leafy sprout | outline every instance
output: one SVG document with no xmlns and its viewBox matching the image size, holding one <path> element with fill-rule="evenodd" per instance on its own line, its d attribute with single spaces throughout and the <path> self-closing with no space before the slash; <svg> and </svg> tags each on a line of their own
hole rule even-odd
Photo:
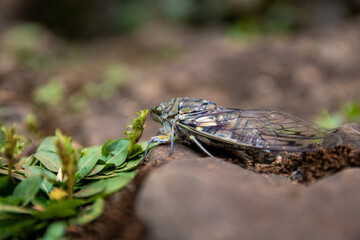
<svg viewBox="0 0 360 240">
<path fill-rule="evenodd" d="M 139 149 L 136 149 L 136 145 L 140 139 L 142 135 L 145 126 L 144 123 L 145 123 L 148 112 L 147 108 L 143 110 L 139 112 L 141 113 L 135 113 L 139 116 L 133 120 L 133 124 L 132 125 L 128 125 L 125 130 L 124 135 L 127 136 L 130 141 L 129 151 L 130 156 Z M 128 130 L 130 128 L 134 131 L 128 131 Z"/>
<path fill-rule="evenodd" d="M 62 134 L 60 130 L 56 130 L 56 138 L 55 142 L 58 153 L 62 162 L 61 171 L 62 169 L 63 176 L 66 176 L 68 180 L 68 194 L 70 199 L 74 198 L 73 197 L 73 189 L 75 181 L 75 176 L 77 169 L 77 162 L 79 161 L 81 153 L 80 152 L 75 150 L 72 144 L 72 138 Z"/>
<path fill-rule="evenodd" d="M 21 137 L 15 133 L 15 127 L 13 126 L 9 128 L 4 125 L 5 126 L 1 126 L 0 133 L 1 131 L 0 144 L 0 152 L 3 157 L 8 161 L 7 170 L 8 168 L 8 175 L 11 180 L 15 183 L 15 181 L 12 175 L 12 170 L 16 160 L 19 159 L 19 158 L 21 154 L 25 143 Z"/>
</svg>

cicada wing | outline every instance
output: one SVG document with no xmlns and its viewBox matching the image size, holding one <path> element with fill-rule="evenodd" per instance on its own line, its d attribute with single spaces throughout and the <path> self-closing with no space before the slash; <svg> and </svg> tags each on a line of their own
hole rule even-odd
<svg viewBox="0 0 360 240">
<path fill-rule="evenodd" d="M 294 151 L 305 151 L 310 149 L 313 145 L 321 142 L 331 131 L 319 127 L 307 121 L 286 113 L 266 110 L 250 110 L 228 109 L 222 109 L 205 113 L 201 116 L 185 118 L 181 124 L 189 130 L 199 135 L 218 141 L 223 142 L 242 147 L 252 147 L 271 150 Z"/>
<path fill-rule="evenodd" d="M 326 136 L 332 135 L 332 131 L 321 128 L 312 123 L 292 115 L 282 112 L 262 110 L 253 110 L 244 112 L 244 117 L 249 116 L 249 118 L 259 130 L 259 134 L 261 137 L 267 144 L 267 148 L 276 150 L 297 151 L 305 151 L 313 148 L 315 144 L 321 143 Z M 333 142 L 334 146 L 337 143 Z"/>
</svg>

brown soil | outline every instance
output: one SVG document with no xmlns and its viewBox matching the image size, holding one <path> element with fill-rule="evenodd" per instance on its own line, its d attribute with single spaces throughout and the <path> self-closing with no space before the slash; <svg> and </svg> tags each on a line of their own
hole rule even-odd
<svg viewBox="0 0 360 240">
<path fill-rule="evenodd" d="M 360 167 L 360 154 L 359 150 L 355 150 L 349 146 L 339 146 L 334 148 L 326 150 L 321 150 L 314 152 L 305 153 L 287 156 L 275 161 L 270 164 L 262 164 L 250 162 L 246 165 L 246 168 L 258 173 L 267 174 L 279 174 L 287 176 L 292 180 L 297 182 L 306 184 L 313 183 L 321 178 L 337 172 L 348 167 Z"/>
</svg>

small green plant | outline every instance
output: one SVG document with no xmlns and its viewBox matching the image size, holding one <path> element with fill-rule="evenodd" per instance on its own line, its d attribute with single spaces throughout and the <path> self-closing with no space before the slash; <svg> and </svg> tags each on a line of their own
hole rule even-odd
<svg viewBox="0 0 360 240">
<path fill-rule="evenodd" d="M 128 125 L 125 130 L 124 135 L 127 136 L 130 142 L 129 149 L 128 151 L 131 156 L 133 153 L 138 151 L 141 147 L 140 145 L 136 145 L 137 144 L 141 137 L 145 126 L 144 123 L 145 123 L 148 112 L 147 108 L 142 111 L 139 112 L 141 113 L 135 113 L 139 116 L 133 120 L 133 124 L 132 125 Z M 130 128 L 134 131 L 128 131 L 128 130 Z M 136 150 L 136 146 L 139 148 L 137 149 Z"/>
<path fill-rule="evenodd" d="M 234 39 L 240 40 L 246 42 L 250 42 L 259 39 L 263 34 L 260 21 L 258 17 L 248 17 L 238 21 L 234 24 L 230 26 L 229 26 L 227 34 Z"/>
<path fill-rule="evenodd" d="M 65 95 L 65 90 L 64 86 L 60 80 L 61 79 L 55 78 L 50 79 L 46 84 L 42 86 L 37 89 L 36 90 L 34 94 L 34 102 L 39 106 L 45 106 L 51 107 L 59 105 L 63 100 Z"/>
<path fill-rule="evenodd" d="M 104 145 L 75 149 L 72 144 L 71 139 L 57 130 L 56 135 L 45 138 L 38 147 L 34 155 L 26 156 L 19 161 L 10 161 L 15 167 L 8 164 L 0 164 L 0 239 L 35 239 L 43 236 L 43 239 L 63 239 L 67 226 L 76 225 L 84 225 L 94 220 L 102 214 L 104 206 L 104 198 L 126 186 L 138 173 L 138 164 L 142 160 L 147 143 L 137 143 L 142 134 L 146 117 L 148 110 L 142 110 L 131 126 L 134 132 L 126 131 L 128 137 L 115 140 L 108 140 Z M 21 152 L 22 145 L 13 128 L 2 127 L 0 138 L 0 146 L 5 157 L 11 159 L 20 158 L 17 154 Z M 11 178 L 18 179 L 17 183 L 11 184 Z M 12 169 L 16 169 L 12 175 L 6 176 Z M 132 145 L 132 153 L 129 152 Z"/>
<path fill-rule="evenodd" d="M 81 112 L 88 108 L 89 106 L 89 98 L 83 94 L 81 93 L 74 93 L 76 94 L 72 94 L 69 98 L 69 103 L 72 110 L 76 112 Z"/>
<path fill-rule="evenodd" d="M 73 189 L 75 181 L 75 176 L 77 169 L 77 164 L 81 156 L 80 152 L 75 150 L 71 142 L 72 142 L 72 138 L 62 134 L 60 130 L 56 130 L 56 137 L 55 142 L 58 154 L 59 154 L 61 160 L 61 164 L 62 176 L 67 177 L 68 187 L 68 195 L 71 200 L 73 197 Z"/>
<path fill-rule="evenodd" d="M 98 98 L 103 100 L 107 100 L 115 96 L 118 90 L 126 83 L 127 77 L 127 71 L 126 67 L 121 64 L 113 64 L 106 67 L 103 73 L 102 77 L 103 81 L 99 82 L 100 83 L 89 82 L 79 91 L 72 94 L 69 98 L 70 107 L 75 111 L 78 112 L 82 111 L 87 108 L 89 104 L 89 100 L 93 98 Z"/>
<path fill-rule="evenodd" d="M 38 120 L 35 114 L 31 113 L 29 113 L 26 117 L 25 122 L 27 131 L 37 137 L 40 137 L 40 133 L 38 124 Z"/>
<path fill-rule="evenodd" d="M 105 100 L 113 97 L 118 89 L 126 82 L 127 76 L 127 69 L 121 64 L 115 64 L 109 66 L 104 70 L 103 77 L 103 81 L 98 83 L 89 83 L 85 85 L 84 90 L 85 94 L 90 98 L 92 98 L 97 97 Z"/>
<path fill-rule="evenodd" d="M 360 123 L 360 102 L 351 101 L 347 103 L 346 103 L 342 106 L 341 106 L 339 110 L 333 113 L 329 113 L 329 111 L 323 109 L 317 118 L 316 123 L 320 126 L 327 128 L 335 128 L 340 126 L 341 124 L 354 122 L 355 123 Z"/>
<path fill-rule="evenodd" d="M 52 59 L 50 58 L 50 54 L 51 50 L 44 44 L 49 35 L 45 29 L 41 25 L 32 23 L 27 23 L 15 26 L 11 28 L 3 34 L 2 40 L 0 44 L 5 53 L 6 57 L 10 57 L 11 58 L 18 63 L 27 65 L 28 66 L 35 70 L 41 70 L 48 66 L 52 63 Z"/>
<path fill-rule="evenodd" d="M 287 34 L 295 27 L 299 20 L 300 13 L 298 9 L 291 4 L 283 1 L 273 1 L 262 15 L 257 14 L 251 15 L 246 15 L 239 18 L 235 23 L 230 25 L 227 32 L 230 37 L 234 39 L 239 40 L 243 42 L 250 42 L 258 39 L 264 36 L 271 35 Z"/>
<path fill-rule="evenodd" d="M 12 171 L 16 161 L 20 158 L 24 146 L 24 142 L 22 138 L 23 137 L 21 137 L 15 133 L 15 128 L 14 126 L 10 127 L 10 128 L 4 125 L 5 126 L 1 126 L 0 131 L 0 156 L 4 157 L 7 161 L 7 165 L 8 177 L 13 181 L 11 182 L 15 183 L 15 180 L 12 175 Z"/>
<path fill-rule="evenodd" d="M 360 123 L 360 103 L 355 101 L 350 101 L 341 108 L 341 111 L 346 121 Z"/>
</svg>

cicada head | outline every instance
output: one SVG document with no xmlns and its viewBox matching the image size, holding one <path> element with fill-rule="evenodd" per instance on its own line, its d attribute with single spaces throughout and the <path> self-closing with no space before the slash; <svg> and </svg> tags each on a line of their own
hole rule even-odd
<svg viewBox="0 0 360 240">
<path fill-rule="evenodd" d="M 167 121 L 175 117 L 179 112 L 178 107 L 183 98 L 174 98 L 163 102 L 151 109 L 151 115 L 154 120 L 158 122 L 162 123 L 165 121 Z"/>
</svg>

